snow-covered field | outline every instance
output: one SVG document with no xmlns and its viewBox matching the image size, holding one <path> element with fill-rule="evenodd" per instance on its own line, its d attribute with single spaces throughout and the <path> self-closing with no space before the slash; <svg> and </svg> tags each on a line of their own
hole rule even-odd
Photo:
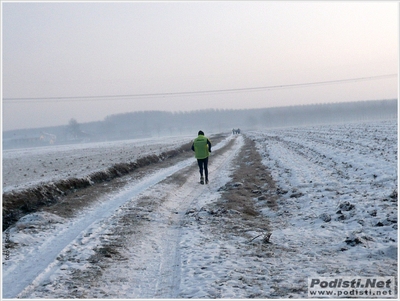
<svg viewBox="0 0 400 301">
<path fill-rule="evenodd" d="M 149 155 L 156 154 L 173 149 L 180 145 L 190 142 L 194 137 L 183 136 L 179 137 L 170 137 L 142 139 L 97 143 L 75 144 L 69 145 L 44 147 L 24 149 L 15 149 L 3 151 L 3 192 L 7 192 L 11 190 L 28 188 L 43 183 L 65 179 L 70 177 L 81 178 L 97 171 L 103 170 L 117 163 L 126 162 L 133 162 L 142 157 Z"/>
<path fill-rule="evenodd" d="M 210 158 L 210 185 L 199 186 L 197 168 L 188 169 L 193 160 L 186 160 L 175 166 L 149 175 L 139 183 L 133 183 L 114 196 L 108 196 L 100 204 L 88 209 L 74 220 L 66 220 L 49 213 L 36 213 L 25 217 L 3 236 L 3 246 L 6 240 L 19 244 L 6 259 L 3 255 L 3 297 L 14 297 L 24 289 L 20 297 L 31 298 L 83 297 L 94 298 L 307 298 L 307 277 L 350 276 L 397 276 L 398 231 L 397 226 L 398 209 L 397 194 L 397 121 L 292 128 L 250 132 L 244 134 L 253 140 L 262 158 L 262 166 L 254 167 L 269 170 L 277 186 L 267 194 L 276 196 L 276 207 L 267 206 L 267 199 L 254 196 L 253 201 L 263 217 L 267 217 L 271 235 L 269 243 L 263 243 L 261 233 L 255 229 L 246 229 L 240 212 L 219 210 L 216 206 L 221 199 L 221 188 L 228 183 L 233 173 L 240 173 L 237 167 L 239 149 L 245 146 L 243 136 L 230 137 L 224 143 L 234 140 L 233 147 L 216 158 L 213 152 Z M 97 265 L 93 258 L 96 249 L 119 245 L 117 255 L 110 252 L 108 266 Z M 27 273 L 34 282 L 26 282 L 14 291 L 13 279 L 23 278 Z M 233 233 L 223 225 L 230 219 L 243 231 Z M 162 182 L 167 176 L 183 174 L 187 181 L 183 183 L 173 180 Z M 82 173 L 81 167 L 69 164 L 67 173 Z M 38 152 L 32 164 L 45 160 L 48 154 L 41 158 Z M 135 227 L 130 226 L 132 216 L 141 220 Z M 70 150 L 80 158 L 85 158 L 84 151 Z M 110 153 L 119 154 L 110 144 Z M 46 258 L 46 249 L 51 253 L 53 258 Z M 15 181 L 5 187 L 14 187 L 19 181 Z M 10 152 L 3 160 L 14 157 Z M 43 264 L 43 269 L 30 270 Z M 104 160 L 102 154 L 95 160 Z M 143 149 L 149 149 L 149 145 L 142 145 Z"/>
<path fill-rule="evenodd" d="M 263 133 L 258 132 L 249 134 L 256 140 L 265 165 L 271 172 L 277 184 L 280 196 L 279 209 L 275 212 L 266 209 L 262 211 L 273 220 L 274 229 L 271 240 L 293 250 L 288 257 L 279 258 L 284 267 L 279 275 L 288 286 L 294 286 L 305 277 L 318 276 L 397 276 L 398 230 L 398 213 L 397 190 L 398 186 L 397 153 L 397 121 L 365 123 L 277 130 Z"/>
</svg>

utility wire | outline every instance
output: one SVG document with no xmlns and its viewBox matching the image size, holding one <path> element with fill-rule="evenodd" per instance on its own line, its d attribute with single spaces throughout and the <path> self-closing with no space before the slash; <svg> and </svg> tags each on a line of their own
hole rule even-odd
<svg viewBox="0 0 400 301">
<path fill-rule="evenodd" d="M 3 98 L 3 103 L 14 103 L 37 102 L 53 102 L 76 101 L 87 101 L 105 99 L 145 98 L 166 97 L 200 95 L 204 95 L 226 93 L 247 92 L 269 90 L 286 89 L 315 86 L 337 84 L 381 79 L 397 77 L 397 74 L 388 74 L 384 75 L 365 77 L 336 80 L 315 82 L 292 84 L 265 86 L 259 87 L 239 88 L 229 89 L 207 90 L 183 92 L 146 93 L 142 94 L 118 95 L 108 95 L 86 96 L 45 97 L 9 98 Z"/>
</svg>

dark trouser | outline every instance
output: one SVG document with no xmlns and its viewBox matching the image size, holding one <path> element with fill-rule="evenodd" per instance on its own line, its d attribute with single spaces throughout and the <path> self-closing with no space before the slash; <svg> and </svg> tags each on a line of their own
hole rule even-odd
<svg viewBox="0 0 400 301">
<path fill-rule="evenodd" d="M 197 159 L 198 164 L 199 168 L 200 175 L 203 176 L 203 170 L 204 168 L 205 178 L 207 181 L 208 179 L 208 157 L 204 159 Z"/>
</svg>

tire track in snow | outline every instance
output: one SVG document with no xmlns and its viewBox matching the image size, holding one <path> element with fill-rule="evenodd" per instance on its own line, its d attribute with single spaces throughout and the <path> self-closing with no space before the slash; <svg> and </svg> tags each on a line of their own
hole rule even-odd
<svg viewBox="0 0 400 301">
<path fill-rule="evenodd" d="M 193 163 L 192 159 L 186 160 L 176 165 L 158 172 L 145 178 L 138 183 L 136 183 L 118 195 L 111 201 L 105 202 L 94 210 L 83 215 L 80 219 L 72 221 L 68 224 L 55 235 L 46 240 L 41 246 L 25 255 L 25 259 L 17 265 L 3 266 L 3 298 L 14 298 L 26 288 L 28 289 L 35 286 L 51 274 L 57 262 L 57 256 L 84 232 L 99 220 L 105 219 L 126 202 L 135 196 L 161 181 L 170 175 Z"/>
</svg>

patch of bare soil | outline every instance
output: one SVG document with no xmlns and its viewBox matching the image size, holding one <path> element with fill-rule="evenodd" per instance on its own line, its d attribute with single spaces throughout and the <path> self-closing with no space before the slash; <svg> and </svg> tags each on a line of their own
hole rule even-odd
<svg viewBox="0 0 400 301">
<path fill-rule="evenodd" d="M 252 229 L 265 232 L 266 237 L 270 234 L 268 218 L 260 214 L 260 210 L 266 206 L 273 210 L 277 210 L 277 203 L 276 186 L 269 172 L 263 165 L 261 161 L 262 159 L 255 147 L 255 143 L 247 137 L 246 142 L 239 155 L 238 155 L 236 168 L 232 175 L 232 180 L 220 189 L 222 193 L 221 198 L 215 205 L 221 209 L 218 210 L 223 210 L 240 213 L 242 228 L 247 230 Z M 231 228 L 228 224 L 226 228 L 237 229 L 239 228 L 233 224 Z M 234 224 L 238 224 L 236 220 L 232 220 Z"/>
<path fill-rule="evenodd" d="M 262 215 L 260 210 L 267 207 L 274 211 L 278 209 L 277 201 L 278 197 L 276 185 L 267 169 L 262 163 L 262 159 L 255 146 L 255 142 L 245 136 L 245 144 L 242 148 L 236 159 L 236 165 L 231 176 L 232 180 L 217 190 L 221 193 L 221 197 L 216 201 L 211 203 L 200 209 L 200 211 L 205 211 L 210 214 L 210 218 L 215 217 L 228 217 L 221 226 L 226 231 L 230 233 L 238 230 L 247 232 L 250 231 L 256 231 L 263 232 L 266 236 L 270 231 L 268 218 Z M 191 208 L 187 214 L 196 217 L 200 213 Z"/>
<path fill-rule="evenodd" d="M 172 165 L 180 161 L 193 156 L 191 149 L 191 142 L 190 142 L 176 149 L 161 153 L 160 155 L 150 155 L 139 159 L 134 162 L 120 162 L 102 171 L 95 172 L 82 178 L 71 178 L 65 179 L 52 183 L 45 183 L 39 186 L 19 191 L 11 191 L 3 194 L 2 199 L 3 213 L 3 231 L 12 225 L 22 217 L 27 214 L 41 210 L 45 210 L 54 213 L 63 217 L 71 217 L 82 208 L 89 205 L 103 195 L 125 185 L 129 181 L 139 180 L 143 175 L 156 168 L 161 168 Z M 220 134 L 211 138 L 214 145 L 227 136 Z"/>
</svg>

